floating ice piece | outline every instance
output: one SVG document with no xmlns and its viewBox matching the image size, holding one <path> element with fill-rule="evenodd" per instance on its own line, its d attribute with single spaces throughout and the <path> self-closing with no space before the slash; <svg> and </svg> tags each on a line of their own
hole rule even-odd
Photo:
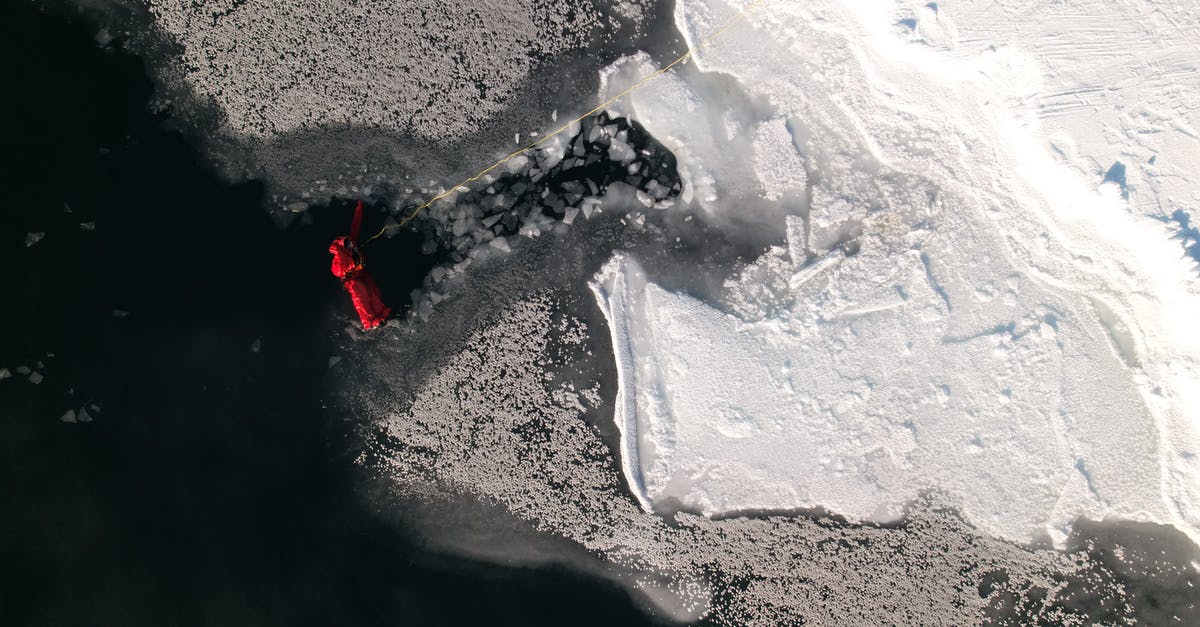
<svg viewBox="0 0 1200 627">
<path fill-rule="evenodd" d="M 255 338 L 250 346 L 250 352 L 257 353 L 261 350 L 262 344 L 261 338 Z"/>
<path fill-rule="evenodd" d="M 508 243 L 504 237 L 497 237 L 489 242 L 490 246 L 503 252 L 507 253 L 511 251 L 510 247 Z"/>
<path fill-rule="evenodd" d="M 96 223 L 93 221 L 89 221 L 87 222 L 83 222 L 78 225 L 82 230 L 91 232 L 96 230 Z"/>
<path fill-rule="evenodd" d="M 67 410 L 63 415 L 59 417 L 59 420 L 64 423 L 69 423 L 73 424 L 77 422 L 76 412 L 72 409 L 73 410 Z"/>
<path fill-rule="evenodd" d="M 15 372 L 20 376 L 27 376 L 32 373 L 32 369 L 24 365 L 16 367 Z"/>
<path fill-rule="evenodd" d="M 89 423 L 93 421 L 93 417 L 89 411 L 87 406 L 84 406 L 79 409 L 78 414 L 78 422 L 83 423 Z"/>
<path fill-rule="evenodd" d="M 624 142 L 614 138 L 611 142 L 608 151 L 608 156 L 611 160 L 619 162 L 623 164 L 629 162 L 635 158 L 636 154 L 633 148 Z"/>
<path fill-rule="evenodd" d="M 8 368 L 0 368 L 0 381 L 10 378 L 12 375 Z"/>
<path fill-rule="evenodd" d="M 35 385 L 40 384 L 44 379 L 43 375 L 38 372 L 34 371 L 29 374 L 28 379 L 29 382 Z"/>
<path fill-rule="evenodd" d="M 46 233 L 44 232 L 31 232 L 26 234 L 25 241 L 25 247 L 31 247 L 41 241 L 45 237 Z"/>
<path fill-rule="evenodd" d="M 1106 498 L 1121 493 L 1123 501 L 1152 508 L 1155 488 L 1123 477 L 1153 476 L 1155 458 L 1111 453 L 1153 446 L 1151 423 L 1121 381 L 1122 368 L 1116 361 L 1092 372 L 1087 382 L 1065 375 L 1072 351 L 1096 349 L 1094 336 L 1039 307 L 1002 329 L 957 338 L 917 253 L 895 259 L 863 252 L 847 260 L 838 255 L 800 271 L 793 282 L 795 308 L 760 322 L 747 322 L 649 282 L 635 261 L 618 255 L 592 284 L 612 332 L 619 374 L 616 420 L 622 434 L 623 463 L 631 485 L 646 508 L 669 499 L 710 515 L 739 510 L 825 507 L 857 519 L 892 521 L 921 489 L 934 488 L 952 493 L 968 518 L 1012 538 L 1031 539 L 1041 521 L 1065 522 L 1054 511 L 1102 511 Z M 1082 393 L 1096 380 L 1109 392 L 1096 396 Z M 1055 334 L 1039 331 L 1047 318 L 1060 328 Z"/>
<path fill-rule="evenodd" d="M 330 368 L 334 366 L 342 360 L 341 356 L 334 355 L 328 358 L 327 365 Z"/>
</svg>

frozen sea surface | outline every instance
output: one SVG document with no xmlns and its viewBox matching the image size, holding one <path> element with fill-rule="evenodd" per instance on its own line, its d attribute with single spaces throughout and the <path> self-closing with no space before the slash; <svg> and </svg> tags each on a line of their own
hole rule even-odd
<svg viewBox="0 0 1200 627">
<path fill-rule="evenodd" d="M 674 73 L 625 102 L 624 109 L 679 156 L 684 195 L 717 223 L 776 225 L 786 243 L 767 252 L 709 302 L 657 287 L 633 258 L 619 254 L 598 275 L 593 288 L 611 326 L 621 379 L 616 420 L 622 429 L 625 473 L 644 507 L 681 506 L 711 515 L 750 510 L 824 507 L 860 520 L 893 521 L 922 489 L 945 490 L 971 523 L 1004 538 L 1025 542 L 1048 537 L 1061 547 L 1078 516 L 1166 522 L 1200 539 L 1200 363 L 1200 280 L 1171 231 L 1130 204 L 1155 202 L 1154 194 L 1128 196 L 1123 177 L 1089 177 L 1053 148 L 1073 127 L 1042 124 L 1046 67 L 997 21 L 986 43 L 956 37 L 954 3 L 923 9 L 916 23 L 893 2 L 763 4 L 746 23 L 709 47 L 696 49 L 697 74 Z M 686 0 L 677 4 L 676 21 L 693 45 L 748 3 Z M 1158 163 L 1189 163 L 1183 147 L 1197 148 L 1185 107 L 1177 106 L 1158 148 Z M 1135 109 L 1143 98 L 1187 102 L 1197 93 L 1179 85 L 1168 88 L 1150 77 L 1140 90 L 1126 87 Z M 654 66 L 643 56 L 633 56 L 606 71 L 605 89 L 614 90 Z M 1171 58 L 1175 64 L 1197 63 L 1194 50 Z M 1119 80 L 1096 70 L 1096 80 Z M 1078 55 L 1101 54 L 1080 45 Z"/>
</svg>

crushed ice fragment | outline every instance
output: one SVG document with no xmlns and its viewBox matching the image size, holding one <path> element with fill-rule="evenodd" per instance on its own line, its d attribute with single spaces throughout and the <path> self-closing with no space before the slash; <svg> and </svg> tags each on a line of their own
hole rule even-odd
<svg viewBox="0 0 1200 627">
<path fill-rule="evenodd" d="M 28 378 L 29 382 L 35 385 L 40 384 L 44 379 L 43 375 L 35 371 L 31 372 Z"/>
<path fill-rule="evenodd" d="M 92 232 L 90 231 L 95 231 L 96 226 L 94 221 L 90 221 L 86 222 L 83 222 L 78 225 L 82 230 Z"/>
<path fill-rule="evenodd" d="M 327 367 L 332 367 L 341 361 L 342 357 L 335 355 L 328 358 Z"/>
<path fill-rule="evenodd" d="M 623 163 L 632 161 L 636 155 L 634 149 L 624 142 L 614 138 L 611 142 L 608 149 L 608 156 L 611 160 Z"/>
<path fill-rule="evenodd" d="M 262 343 L 261 338 L 257 338 L 250 344 L 250 351 L 253 353 L 258 353 L 261 349 Z"/>
<path fill-rule="evenodd" d="M 40 241 L 45 237 L 45 232 L 31 232 L 26 234 L 25 241 L 25 246 L 30 247 L 36 244 Z"/>
<path fill-rule="evenodd" d="M 67 410 L 63 415 L 59 417 L 59 420 L 64 423 L 69 423 L 73 424 L 77 422 L 76 413 L 73 409 L 71 410 Z"/>
<path fill-rule="evenodd" d="M 519 155 L 509 160 L 505 165 L 510 173 L 518 173 L 525 169 L 528 164 L 528 158 L 523 155 Z"/>
<path fill-rule="evenodd" d="M 504 237 L 498 237 L 491 240 L 489 244 L 492 247 L 507 253 L 511 251 L 509 245 Z"/>
<path fill-rule="evenodd" d="M 87 407 L 85 406 L 79 409 L 77 418 L 79 423 L 87 423 L 92 422 L 93 418 L 89 412 Z"/>
<path fill-rule="evenodd" d="M 0 368 L 0 381 L 4 380 L 12 376 L 11 372 L 6 368 Z"/>
<path fill-rule="evenodd" d="M 21 376 L 27 376 L 33 371 L 27 366 L 21 365 L 16 368 L 16 373 Z"/>
</svg>

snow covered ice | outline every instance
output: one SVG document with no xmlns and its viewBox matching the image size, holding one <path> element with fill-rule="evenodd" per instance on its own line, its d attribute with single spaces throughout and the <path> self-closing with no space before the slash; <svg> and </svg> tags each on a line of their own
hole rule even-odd
<svg viewBox="0 0 1200 627">
<path fill-rule="evenodd" d="M 679 506 L 709 514 L 822 507 L 857 520 L 893 521 L 922 490 L 944 491 L 972 524 L 1001 538 L 1024 542 L 1048 538 L 1061 546 L 1076 519 L 1114 517 L 1167 523 L 1200 540 L 1200 276 L 1161 217 L 1164 185 L 1196 198 L 1196 185 L 1185 176 L 1154 178 L 1162 168 L 1186 166 L 1200 147 L 1186 108 L 1164 106 L 1196 99 L 1195 53 L 1165 60 L 1193 68 L 1180 85 L 1132 84 L 1120 63 L 1090 69 L 1089 80 L 1109 80 L 1129 94 L 1131 111 L 1157 100 L 1166 136 L 1156 140 L 1099 130 L 1110 111 L 1100 106 L 1090 129 L 1081 118 L 1043 120 L 1045 103 L 1079 75 L 1056 76 L 1031 37 L 1009 44 L 1006 33 L 1020 24 L 996 22 L 989 41 L 963 35 L 955 19 L 978 19 L 989 10 L 970 3 L 929 5 L 886 2 L 769 3 L 708 48 L 695 43 L 749 3 L 683 0 L 676 7 L 676 23 L 693 47 L 698 72 L 672 72 L 619 106 L 676 154 L 684 187 L 681 198 L 716 223 L 773 225 L 785 241 L 749 266 L 709 302 L 660 288 L 630 255 L 617 254 L 596 278 L 592 288 L 609 322 L 620 375 L 617 413 L 625 477 L 645 509 Z M 1137 168 L 1148 195 L 1089 167 L 1124 149 L 1156 152 L 1157 168 Z M 654 67 L 648 56 L 636 54 L 605 70 L 601 88 L 613 92 Z M 1105 12 L 1099 3 L 1074 2 L 1081 14 Z M 1065 145 L 1092 150 L 1069 159 Z"/>
</svg>

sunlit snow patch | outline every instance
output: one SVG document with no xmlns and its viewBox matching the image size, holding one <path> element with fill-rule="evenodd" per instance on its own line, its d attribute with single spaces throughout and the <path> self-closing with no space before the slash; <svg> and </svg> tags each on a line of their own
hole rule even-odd
<svg viewBox="0 0 1200 627">
<path fill-rule="evenodd" d="M 655 286 L 633 259 L 618 254 L 597 277 L 592 288 L 610 324 L 621 379 L 617 415 L 627 479 L 646 509 L 677 504 L 713 515 L 748 510 L 823 507 L 857 519 L 891 520 L 924 488 L 949 492 L 971 522 L 996 535 L 1022 542 L 1048 536 L 1060 545 L 1075 518 L 1114 516 L 1169 523 L 1200 538 L 1200 474 L 1197 435 L 1200 300 L 1191 270 L 1162 227 L 1129 213 L 1119 191 L 1087 180 L 1050 156 L 1022 88 L 1039 84 L 1039 67 L 1020 52 L 994 48 L 977 55 L 914 44 L 897 32 L 889 3 L 817 4 L 776 3 L 696 56 L 700 77 L 670 76 L 623 106 L 678 156 L 680 171 L 696 205 L 718 219 L 750 212 L 769 219 L 789 216 L 788 240 L 731 281 L 721 302 L 709 303 Z M 720 0 L 679 2 L 676 22 L 692 44 L 736 10 Z M 772 187 L 790 168 L 813 192 Z M 605 90 L 620 89 L 626 73 L 619 64 L 606 73 Z M 789 195 L 812 206 L 788 207 Z M 753 158 L 762 149 L 775 150 L 771 158 Z M 645 56 L 624 61 L 645 67 Z"/>
</svg>

